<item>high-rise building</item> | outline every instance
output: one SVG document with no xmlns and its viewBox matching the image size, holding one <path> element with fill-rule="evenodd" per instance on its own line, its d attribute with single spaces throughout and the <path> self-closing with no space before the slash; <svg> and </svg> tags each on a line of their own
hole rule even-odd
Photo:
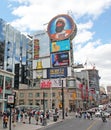
<svg viewBox="0 0 111 130">
<path fill-rule="evenodd" d="M 16 89 L 19 88 L 19 84 L 17 83 L 23 83 L 23 84 L 27 83 L 27 78 L 26 80 L 27 75 L 26 68 L 27 60 L 26 60 L 28 56 L 27 54 L 28 44 L 31 40 L 31 38 L 30 37 L 23 34 L 17 30 L 9 24 L 6 24 L 8 23 L 1 19 L 0 20 L 0 69 L 14 73 L 15 73 L 15 81 L 14 86 Z"/>
</svg>

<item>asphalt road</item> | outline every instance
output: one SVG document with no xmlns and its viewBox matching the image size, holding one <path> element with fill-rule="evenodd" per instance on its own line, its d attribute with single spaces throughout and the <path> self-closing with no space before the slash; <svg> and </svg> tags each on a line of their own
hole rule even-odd
<svg viewBox="0 0 111 130">
<path fill-rule="evenodd" d="M 85 119 L 73 118 L 74 119 L 69 119 L 65 121 L 61 122 L 58 123 L 51 126 L 49 126 L 43 129 L 46 130 L 111 130 L 111 119 L 109 120 L 108 118 L 108 121 L 104 123 L 100 118 L 96 118 L 92 120 Z"/>
</svg>

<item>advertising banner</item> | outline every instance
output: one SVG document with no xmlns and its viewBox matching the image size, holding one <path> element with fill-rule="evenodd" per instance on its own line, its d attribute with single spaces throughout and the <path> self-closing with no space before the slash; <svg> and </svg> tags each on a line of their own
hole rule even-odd
<svg viewBox="0 0 111 130">
<path fill-rule="evenodd" d="M 61 77 L 62 78 L 67 77 L 67 67 L 63 67 L 65 68 L 48 68 L 47 71 L 47 78 L 60 78 Z"/>
<path fill-rule="evenodd" d="M 39 58 L 43 57 L 50 56 L 50 40 L 48 35 L 46 31 L 44 30 L 42 31 L 36 31 L 38 32 L 34 35 L 34 39 L 38 39 L 39 41 Z"/>
<path fill-rule="evenodd" d="M 33 63 L 33 69 L 39 69 L 50 68 L 50 57 L 45 57 L 47 58 L 40 58 L 42 59 L 39 58 L 38 60 L 34 60 Z"/>
<path fill-rule="evenodd" d="M 66 79 L 42 79 L 40 81 L 40 88 L 49 88 L 58 87 L 62 87 L 62 84 L 60 82 L 63 80 L 63 87 L 66 87 Z"/>
<path fill-rule="evenodd" d="M 39 58 L 39 40 L 38 39 L 34 39 L 34 60 Z"/>
<path fill-rule="evenodd" d="M 70 49 L 70 40 L 66 39 L 68 40 L 56 41 L 58 42 L 52 42 L 50 45 L 50 50 L 51 48 L 50 52 L 56 52 L 65 51 L 69 51 Z"/>
<path fill-rule="evenodd" d="M 51 59 L 52 67 L 56 67 L 65 66 L 69 66 L 69 53 L 67 52 L 64 52 L 60 53 L 55 53 L 51 54 Z"/>
</svg>

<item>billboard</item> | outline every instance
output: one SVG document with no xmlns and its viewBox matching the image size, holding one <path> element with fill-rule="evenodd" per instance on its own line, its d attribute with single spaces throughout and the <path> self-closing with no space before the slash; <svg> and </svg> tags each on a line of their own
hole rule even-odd
<svg viewBox="0 0 111 130">
<path fill-rule="evenodd" d="M 65 40 L 53 42 L 50 44 L 50 50 L 51 48 L 50 52 L 56 52 L 65 51 L 69 51 L 70 49 L 70 40 L 68 39 L 66 40 Z"/>
<path fill-rule="evenodd" d="M 39 57 L 43 57 L 50 56 L 50 40 L 48 35 L 46 31 L 36 31 L 38 32 L 34 35 L 34 39 L 38 39 L 39 43 L 39 49 L 40 47 L 39 52 Z"/>
<path fill-rule="evenodd" d="M 39 58 L 39 40 L 38 39 L 34 39 L 34 60 Z"/>
<path fill-rule="evenodd" d="M 39 69 L 50 68 L 50 57 L 45 57 L 47 58 L 42 58 L 37 60 L 33 60 L 33 69 Z"/>
<path fill-rule="evenodd" d="M 73 39 L 77 32 L 77 28 L 76 25 L 73 20 L 69 15 L 63 14 L 61 15 L 59 15 L 53 18 L 49 23 L 47 28 L 48 34 L 50 38 L 52 41 L 56 41 L 63 40 L 68 38 Z"/>
<path fill-rule="evenodd" d="M 62 78 L 67 77 L 67 67 L 63 67 L 61 68 L 48 68 L 47 71 L 47 78 L 60 78 L 61 77 Z"/>
<path fill-rule="evenodd" d="M 63 87 L 66 87 L 66 79 L 41 79 L 40 82 L 40 88 L 44 88 L 42 89 L 46 88 L 44 89 L 48 88 L 46 89 L 51 88 L 55 88 L 53 87 L 58 88 L 62 87 L 61 81 L 63 81 Z"/>
<path fill-rule="evenodd" d="M 69 66 L 69 53 L 67 52 L 64 52 L 60 53 L 55 53 L 51 54 L 51 61 L 52 67 L 56 67 L 65 66 Z"/>
<path fill-rule="evenodd" d="M 36 79 L 47 78 L 47 69 L 42 69 L 36 70 L 37 69 L 33 70 L 33 79 Z"/>
</svg>

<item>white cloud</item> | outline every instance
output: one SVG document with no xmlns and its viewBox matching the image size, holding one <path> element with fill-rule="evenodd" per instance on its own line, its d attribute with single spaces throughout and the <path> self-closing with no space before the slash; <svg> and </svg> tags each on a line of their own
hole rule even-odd
<svg viewBox="0 0 111 130">
<path fill-rule="evenodd" d="M 93 18 L 97 17 L 99 15 L 107 8 L 111 5 L 111 0 L 75 0 L 66 1 L 68 0 L 62 0 L 58 2 L 57 0 L 37 0 L 17 0 L 15 1 L 20 3 L 20 5 L 18 7 L 14 8 L 12 13 L 20 18 L 17 18 L 19 19 L 13 21 L 12 24 L 12 25 L 16 27 L 20 30 L 22 30 L 22 27 L 25 26 L 27 30 L 28 27 L 31 30 L 43 29 L 43 24 L 48 22 L 55 16 L 62 13 L 68 13 L 68 12 L 70 9 L 72 13 L 75 18 L 79 18 L 86 15 L 90 16 Z M 14 1 L 16 0 L 12 0 Z M 24 32 L 24 29 L 23 30 Z"/>
<path fill-rule="evenodd" d="M 111 53 L 110 49 L 111 47 L 111 43 L 109 44 L 103 44 L 99 42 L 101 41 L 96 41 L 93 43 L 87 43 L 87 45 L 85 45 L 85 46 L 81 48 L 79 44 L 79 46 L 75 52 L 74 51 L 74 56 L 75 62 L 78 61 L 84 64 L 86 61 L 86 59 L 88 64 L 87 65 L 88 68 L 93 68 L 94 63 L 95 65 L 97 70 L 99 70 L 99 74 L 101 78 L 100 82 L 101 84 L 105 84 L 106 85 L 111 84 L 110 76 L 111 74 L 111 68 L 110 70 L 111 62 L 111 56 L 110 58 Z M 95 48 L 96 43 L 98 46 Z"/>
</svg>

